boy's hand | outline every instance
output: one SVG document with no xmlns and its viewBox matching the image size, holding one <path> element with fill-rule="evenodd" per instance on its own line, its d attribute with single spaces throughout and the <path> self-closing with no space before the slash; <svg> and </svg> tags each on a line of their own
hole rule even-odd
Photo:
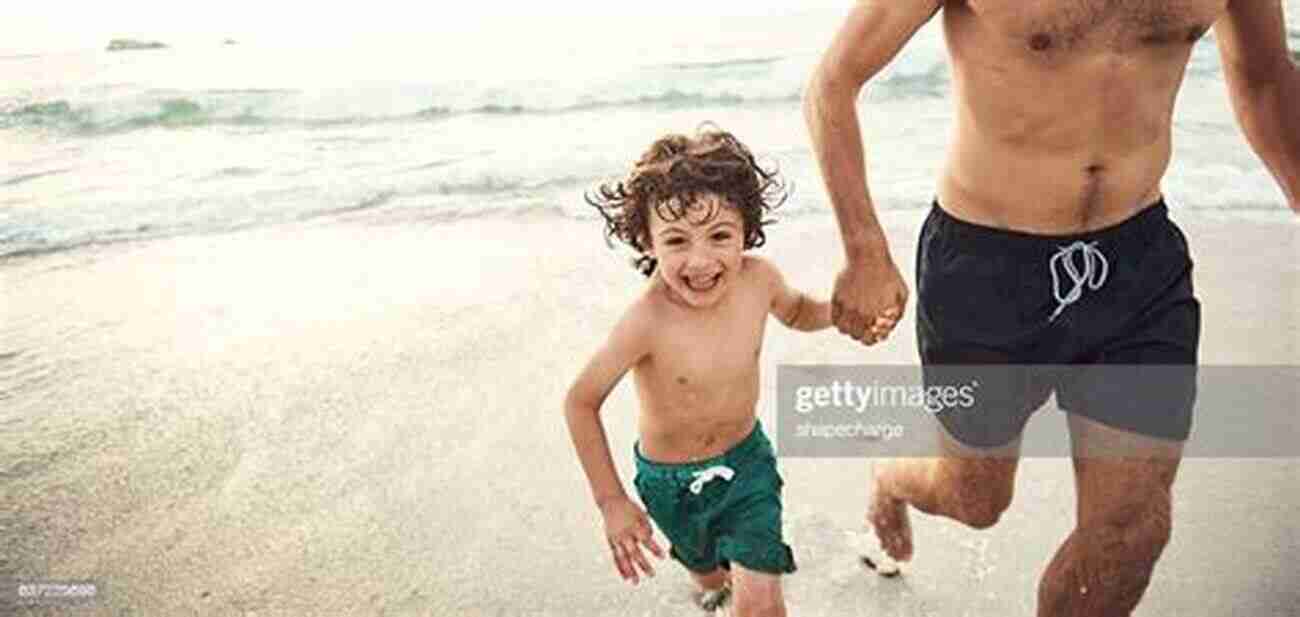
<svg viewBox="0 0 1300 617">
<path fill-rule="evenodd" d="M 655 541 L 648 517 L 644 511 L 625 496 L 603 502 L 600 507 L 604 519 L 606 537 L 614 559 L 616 568 L 623 579 L 638 584 L 640 577 L 638 568 L 648 576 L 654 576 L 654 570 L 641 549 L 642 544 L 653 554 L 660 559 L 664 558 L 664 552 Z"/>
</svg>

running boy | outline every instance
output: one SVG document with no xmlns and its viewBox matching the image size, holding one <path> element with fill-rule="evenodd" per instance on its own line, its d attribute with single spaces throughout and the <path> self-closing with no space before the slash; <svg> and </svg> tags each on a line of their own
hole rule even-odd
<svg viewBox="0 0 1300 617">
<path fill-rule="evenodd" d="M 713 128 L 691 137 L 669 134 L 651 145 L 624 181 L 603 185 L 588 200 L 606 218 L 607 232 L 639 252 L 638 268 L 652 279 L 569 389 L 565 404 L 566 421 L 604 522 L 608 544 L 621 577 L 633 583 L 655 573 L 642 548 L 663 559 L 645 511 L 671 542 L 671 555 L 689 570 L 700 589 L 696 600 L 709 611 L 722 602 L 733 587 L 737 615 L 784 615 L 780 575 L 795 571 L 792 553 L 781 537 L 781 484 L 772 447 L 758 423 L 755 408 L 759 393 L 759 353 L 769 313 L 791 328 L 810 332 L 830 326 L 831 306 L 788 287 L 773 264 L 743 251 L 764 244 L 763 215 L 784 200 L 785 190 L 775 172 L 761 169 L 747 148 L 732 135 Z M 616 473 L 599 413 L 606 396 L 629 369 L 633 372 L 641 408 L 634 483 L 644 510 L 628 497 Z"/>
</svg>

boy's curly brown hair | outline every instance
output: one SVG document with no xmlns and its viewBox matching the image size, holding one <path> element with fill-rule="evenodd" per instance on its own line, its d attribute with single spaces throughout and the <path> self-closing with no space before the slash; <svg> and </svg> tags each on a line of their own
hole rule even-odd
<svg viewBox="0 0 1300 617">
<path fill-rule="evenodd" d="M 646 253 L 651 241 L 648 233 L 651 207 L 666 221 L 679 220 L 698 207 L 698 197 L 714 193 L 739 211 L 743 223 L 744 249 L 762 246 L 766 239 L 763 227 L 774 221 L 763 218 L 765 214 L 784 203 L 790 192 L 775 168 L 769 170 L 759 165 L 747 147 L 732 134 L 706 123 L 697 130 L 695 138 L 677 134 L 666 135 L 655 141 L 636 163 L 632 171 L 624 180 L 600 184 L 593 193 L 583 194 L 586 202 L 597 209 L 605 220 L 607 243 L 615 238 L 629 245 L 641 255 L 635 262 L 637 270 L 650 277 L 658 261 Z M 717 206 L 701 212 L 697 224 L 709 221 L 716 215 Z"/>
</svg>

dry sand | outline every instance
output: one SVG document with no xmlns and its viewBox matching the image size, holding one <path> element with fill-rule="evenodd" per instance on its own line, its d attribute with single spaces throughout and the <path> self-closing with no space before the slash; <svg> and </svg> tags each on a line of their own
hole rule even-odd
<svg viewBox="0 0 1300 617">
<path fill-rule="evenodd" d="M 0 577 L 89 579 L 100 595 L 75 615 L 690 615 L 687 577 L 675 564 L 661 563 L 659 576 L 635 589 L 619 581 L 604 550 L 599 524 L 560 415 L 563 391 L 642 282 L 601 240 L 597 223 L 540 216 L 407 225 L 307 224 L 58 254 L 0 264 L 0 311 Z M 1013 507 L 996 528 L 981 533 L 925 516 L 914 518 L 918 556 L 903 580 L 881 580 L 858 567 L 846 536 L 860 527 L 868 489 L 865 459 L 784 459 L 787 534 L 801 569 L 785 582 L 791 615 L 1032 615 L 1038 574 L 1072 525 L 1073 493 L 1068 459 L 1033 459 L 1023 465 Z M 1237 460 L 1187 460 L 1175 488 L 1175 531 L 1139 615 L 1295 615 L 1300 604 L 1298 459 Z M 1192 242 L 1204 312 L 1203 363 L 1298 365 L 1300 227 L 1175 215 Z M 915 363 L 912 308 L 892 340 L 868 351 L 833 333 L 797 334 L 772 323 L 764 353 L 764 416 L 770 419 L 774 367 L 779 363 Z M 810 215 L 772 227 L 766 253 L 797 286 L 825 295 L 839 261 L 830 215 Z M 610 398 L 604 417 L 624 480 L 629 480 L 636 405 L 626 382 Z M 887 216 L 895 255 L 909 279 L 921 210 Z"/>
</svg>

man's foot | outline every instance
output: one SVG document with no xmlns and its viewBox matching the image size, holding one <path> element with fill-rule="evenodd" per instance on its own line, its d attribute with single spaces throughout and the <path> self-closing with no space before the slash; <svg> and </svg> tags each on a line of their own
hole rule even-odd
<svg viewBox="0 0 1300 617">
<path fill-rule="evenodd" d="M 894 467 L 893 463 L 878 468 L 875 474 L 875 486 L 867 516 L 868 523 L 874 532 L 882 549 L 891 558 L 900 562 L 910 560 L 913 551 L 912 538 L 908 513 L 908 503 L 893 497 L 890 491 L 890 474 Z"/>
</svg>

